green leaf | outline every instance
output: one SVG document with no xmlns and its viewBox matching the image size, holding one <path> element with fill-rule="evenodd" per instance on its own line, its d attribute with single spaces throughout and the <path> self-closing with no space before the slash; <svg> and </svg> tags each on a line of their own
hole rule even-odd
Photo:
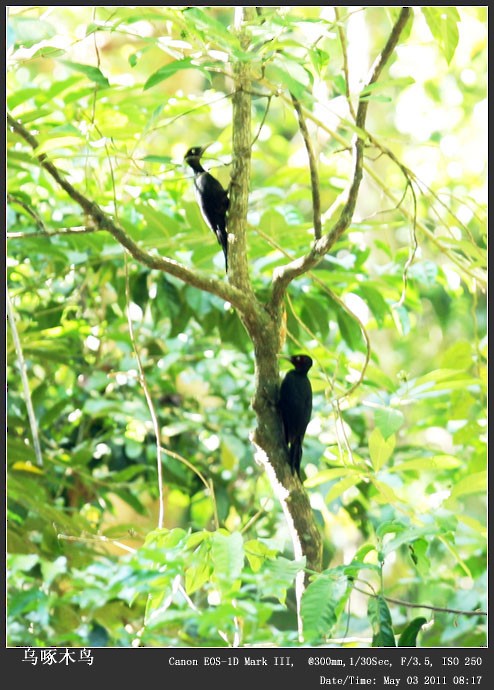
<svg viewBox="0 0 494 690">
<path fill-rule="evenodd" d="M 145 466 L 142 464 L 136 464 L 125 468 L 122 470 L 113 474 L 112 480 L 116 482 L 127 482 L 131 481 L 136 477 L 141 474 L 145 474 Z M 142 447 L 140 455 L 145 451 Z"/>
<path fill-rule="evenodd" d="M 211 533 L 206 531 L 201 531 L 199 532 L 195 532 L 191 534 L 187 537 L 186 544 L 186 548 L 190 549 L 194 549 L 200 544 L 201 544 L 205 541 L 210 541 L 211 537 Z"/>
<path fill-rule="evenodd" d="M 368 605 L 368 614 L 373 632 L 372 647 L 395 647 L 396 645 L 392 627 L 392 621 L 390 612 L 384 597 L 380 596 L 370 598 Z"/>
<path fill-rule="evenodd" d="M 459 371 L 455 369 L 437 369 L 412 381 L 407 381 L 404 385 L 400 387 L 399 392 L 404 397 L 411 399 L 424 399 L 434 397 L 448 393 L 454 390 L 462 390 L 472 385 L 479 385 L 479 381 L 463 371 Z"/>
<path fill-rule="evenodd" d="M 84 412 L 93 417 L 104 417 L 108 415 L 120 415 L 131 418 L 136 418 L 142 421 L 148 421 L 149 417 L 149 412 L 144 402 L 140 400 L 106 400 L 102 398 L 87 399 L 82 408 Z"/>
<path fill-rule="evenodd" d="M 185 576 L 185 588 L 187 593 L 191 594 L 201 588 L 204 584 L 210 580 L 213 572 L 211 563 L 206 560 L 203 551 L 199 550 L 198 554 L 201 558 L 197 563 L 193 563 L 186 571 Z"/>
<path fill-rule="evenodd" d="M 36 51 L 36 52 L 31 59 L 46 58 L 52 59 L 60 57 L 67 53 L 64 49 L 48 46 L 44 46 Z"/>
<path fill-rule="evenodd" d="M 35 154 L 39 156 L 52 151 L 76 146 L 79 147 L 85 143 L 82 137 L 67 136 L 63 137 L 57 137 L 50 139 L 48 139 L 35 149 Z"/>
<path fill-rule="evenodd" d="M 108 80 L 103 74 L 99 68 L 94 66 L 65 60 L 58 60 L 70 69 L 83 74 L 90 80 L 97 84 L 99 86 L 106 88 L 110 87 L 110 84 Z"/>
<path fill-rule="evenodd" d="M 441 238 L 441 242 L 445 247 L 453 249 L 459 254 L 465 256 L 471 264 L 479 267 L 483 269 L 487 268 L 487 254 L 485 249 L 477 246 L 472 242 L 466 240 L 449 237 Z"/>
<path fill-rule="evenodd" d="M 20 572 L 29 572 L 40 561 L 40 557 L 36 554 L 7 554 L 7 563 L 9 571 L 11 575 Z"/>
<path fill-rule="evenodd" d="M 345 95 L 347 86 L 346 81 L 343 75 L 337 73 L 333 79 L 333 87 L 335 92 L 340 95 Z"/>
<path fill-rule="evenodd" d="M 265 71 L 267 79 L 273 83 L 282 85 L 297 98 L 306 98 L 311 94 L 308 90 L 310 86 L 310 79 L 308 74 L 304 67 L 298 62 L 287 58 L 281 55 L 277 55 L 274 62 L 268 64 Z"/>
<path fill-rule="evenodd" d="M 393 305 L 392 310 L 395 317 L 395 322 L 401 332 L 402 336 L 408 336 L 410 329 L 410 319 L 408 311 L 403 305 Z"/>
<path fill-rule="evenodd" d="M 314 67 L 319 74 L 320 74 L 325 67 L 329 64 L 330 60 L 330 56 L 327 52 L 317 47 L 309 50 L 309 56 Z M 340 75 L 336 75 L 333 80 L 333 84 L 337 92 L 344 95 L 345 93 L 345 82 L 344 78 Z M 339 90 L 341 87 L 341 83 L 336 86 L 337 79 L 343 80 L 343 91 Z"/>
<path fill-rule="evenodd" d="M 430 30 L 433 36 L 438 43 L 441 50 L 448 64 L 450 63 L 454 55 L 459 39 L 458 23 L 461 19 L 456 6 L 448 6 L 430 7 L 420 7 Z"/>
<path fill-rule="evenodd" d="M 410 279 L 416 280 L 426 287 L 432 288 L 437 283 L 438 268 L 436 264 L 431 261 L 423 261 L 412 264 L 408 273 Z"/>
<path fill-rule="evenodd" d="M 30 461 L 16 461 L 11 466 L 13 470 L 20 471 L 28 472 L 34 474 L 42 475 L 44 471 Z"/>
<path fill-rule="evenodd" d="M 391 314 L 391 309 L 389 305 L 382 295 L 380 291 L 373 287 L 367 285 L 363 285 L 356 289 L 355 291 L 368 305 L 378 325 L 382 326 L 386 317 Z"/>
<path fill-rule="evenodd" d="M 306 295 L 301 295 L 299 302 L 302 306 L 300 315 L 304 324 L 314 333 L 319 333 L 324 340 L 329 332 L 329 322 L 327 308 L 327 304 L 324 304 L 322 300 L 313 298 Z"/>
<path fill-rule="evenodd" d="M 206 12 L 197 7 L 187 7 L 184 13 L 184 17 L 188 22 L 193 23 L 195 27 L 201 31 L 205 31 L 209 41 L 215 41 L 221 45 L 229 47 L 232 50 L 238 50 L 240 46 L 237 36 L 218 20 L 214 18 L 210 12 Z"/>
<path fill-rule="evenodd" d="M 296 576 L 305 566 L 306 560 L 304 556 L 301 560 L 293 561 L 289 560 L 279 555 L 275 560 L 269 561 L 266 564 L 266 571 L 272 575 L 270 576 L 281 584 L 288 586 L 292 584 Z"/>
<path fill-rule="evenodd" d="M 150 547 L 154 547 L 163 551 L 172 549 L 182 542 L 187 535 L 186 531 L 180 528 L 176 528 L 172 530 L 163 528 L 159 529 L 156 529 L 148 533 L 143 546 Z"/>
<path fill-rule="evenodd" d="M 158 592 L 153 591 L 153 592 L 149 594 L 147 599 L 144 617 L 144 624 L 148 626 L 151 622 L 155 622 L 158 615 L 168 608 L 171 602 L 171 597 L 170 592 L 166 591 Z"/>
<path fill-rule="evenodd" d="M 272 560 L 276 555 L 276 550 L 270 548 L 265 544 L 257 540 L 252 539 L 245 542 L 244 547 L 246 556 L 250 566 L 254 572 L 259 572 L 266 561 Z"/>
<path fill-rule="evenodd" d="M 487 471 L 482 471 L 480 472 L 471 474 L 463 478 L 455 483 L 451 492 L 450 497 L 446 503 L 453 499 L 456 499 L 461 496 L 477 493 L 485 493 L 487 486 Z"/>
<path fill-rule="evenodd" d="M 381 481 L 373 480 L 373 486 L 378 492 L 375 497 L 375 500 L 380 502 L 384 504 L 395 505 L 400 504 L 400 499 L 392 488 L 387 484 Z"/>
<path fill-rule="evenodd" d="M 211 76 L 208 71 L 193 61 L 192 58 L 186 58 L 172 62 L 160 68 L 149 77 L 145 83 L 143 89 L 145 91 L 153 87 L 177 73 L 178 71 L 191 69 L 200 71 L 207 80 L 211 83 Z"/>
<path fill-rule="evenodd" d="M 397 520 L 389 520 L 381 523 L 376 529 L 376 534 L 381 540 L 385 534 L 393 533 L 397 534 L 402 532 L 406 527 L 403 523 Z"/>
<path fill-rule="evenodd" d="M 381 567 L 379 565 L 372 563 L 367 563 L 361 562 L 355 557 L 353 561 L 349 564 L 343 567 L 343 571 L 346 576 L 350 579 L 354 579 L 359 576 L 360 571 L 366 570 L 371 571 L 379 575 L 381 571 Z M 369 546 L 366 552 L 375 551 L 375 546 Z M 366 555 L 360 555 L 359 558 L 364 558 Z"/>
<path fill-rule="evenodd" d="M 340 497 L 345 491 L 355 485 L 361 481 L 360 475 L 354 475 L 345 478 L 335 484 L 326 495 L 325 500 L 328 504 Z"/>
<path fill-rule="evenodd" d="M 400 530 L 398 536 L 392 539 L 383 547 L 382 551 L 384 558 L 404 544 L 410 544 L 419 539 L 422 539 L 427 536 L 432 537 L 438 536 L 439 532 L 437 526 L 433 525 L 429 527 L 419 528 L 407 528 Z"/>
<path fill-rule="evenodd" d="M 443 352 L 441 360 L 441 368 L 448 369 L 467 370 L 471 365 L 474 347 L 474 343 L 464 340 L 460 340 L 451 345 L 447 350 Z"/>
<path fill-rule="evenodd" d="M 382 91 L 397 89 L 403 91 L 406 87 L 415 83 L 415 79 L 411 77 L 399 77 L 401 78 L 391 79 L 384 81 L 379 81 L 365 87 L 360 96 L 361 100 L 378 100 L 375 95 Z M 389 100 L 389 96 L 388 98 L 385 100 Z"/>
<path fill-rule="evenodd" d="M 337 621 L 337 610 L 349 587 L 347 577 L 336 578 L 322 575 L 308 585 L 302 596 L 301 613 L 303 624 L 304 636 L 306 640 L 328 636 Z"/>
<path fill-rule="evenodd" d="M 381 406 L 383 407 L 380 407 L 373 408 L 376 427 L 381 431 L 384 440 L 388 439 L 388 438 L 400 429 L 404 422 L 404 416 L 402 412 L 393 408 Z"/>
<path fill-rule="evenodd" d="M 410 622 L 408 626 L 404 630 L 401 634 L 398 641 L 398 647 L 417 647 L 417 636 L 423 626 L 423 625 L 427 623 L 426 619 L 422 617 L 418 617 Z"/>
<path fill-rule="evenodd" d="M 61 556 L 52 561 L 53 562 L 43 560 L 41 563 L 41 569 L 43 576 L 44 583 L 48 586 L 50 586 L 54 579 L 59 575 L 67 572 L 67 559 L 65 556 Z"/>
<path fill-rule="evenodd" d="M 461 461 L 454 456 L 444 454 L 435 455 L 435 456 L 419 458 L 394 464 L 393 466 L 388 468 L 388 472 L 404 472 L 411 471 L 418 472 L 422 471 L 433 472 L 444 469 L 444 470 L 457 468 L 461 465 Z"/>
<path fill-rule="evenodd" d="M 394 451 L 396 440 L 395 435 L 391 434 L 388 439 L 385 439 L 380 429 L 376 427 L 369 436 L 369 449 L 370 455 L 375 472 L 378 472 L 389 459 Z"/>
<path fill-rule="evenodd" d="M 429 547 L 427 540 L 420 538 L 409 544 L 410 556 L 420 575 L 425 578 L 431 572 L 431 563 L 426 554 Z"/>
<path fill-rule="evenodd" d="M 17 462 L 29 464 L 33 466 L 36 461 L 36 457 L 33 449 L 30 445 L 26 445 L 22 439 L 16 438 L 10 433 L 7 436 L 7 445 L 6 447 L 9 466 Z"/>
<path fill-rule="evenodd" d="M 92 445 L 93 445 L 90 441 L 86 441 L 81 444 L 74 447 L 70 459 L 72 467 L 85 466 L 93 459 L 93 450 Z"/>
<path fill-rule="evenodd" d="M 173 159 L 169 156 L 154 155 L 150 154 L 150 155 L 143 156 L 142 161 L 147 162 L 157 163 L 165 165 L 169 165 L 172 161 Z"/>
<path fill-rule="evenodd" d="M 323 470 L 305 480 L 304 486 L 308 488 L 313 488 L 330 481 L 351 475 L 354 475 L 358 470 L 355 468 L 338 467 L 338 468 Z"/>
<path fill-rule="evenodd" d="M 211 542 L 211 555 L 214 568 L 214 577 L 221 581 L 225 581 L 231 583 L 239 577 L 242 571 L 244 562 L 244 548 L 242 535 L 238 532 L 227 535 L 218 532 L 214 532 Z"/>
<path fill-rule="evenodd" d="M 354 555 L 354 560 L 365 565 L 364 562 L 365 559 L 368 554 L 376 550 L 375 546 L 372 544 L 365 544 L 358 549 Z M 371 568 L 375 566 L 370 565 Z"/>
<path fill-rule="evenodd" d="M 340 308 L 337 313 L 337 319 L 338 325 L 341 335 L 351 350 L 358 350 L 363 348 L 363 340 L 361 330 L 358 322 L 347 313 L 347 312 Z"/>
<path fill-rule="evenodd" d="M 143 455 L 144 448 L 142 443 L 130 438 L 125 438 L 125 453 L 128 458 L 133 459 L 137 459 Z"/>
</svg>

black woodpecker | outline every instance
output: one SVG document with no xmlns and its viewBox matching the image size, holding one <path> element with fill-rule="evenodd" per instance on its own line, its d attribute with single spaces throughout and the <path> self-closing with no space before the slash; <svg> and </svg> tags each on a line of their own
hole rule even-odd
<svg viewBox="0 0 494 690">
<path fill-rule="evenodd" d="M 227 192 L 222 186 L 219 181 L 202 167 L 200 160 L 207 146 L 190 148 L 183 159 L 192 169 L 194 173 L 194 183 L 196 198 L 201 210 L 202 215 L 206 223 L 215 234 L 219 243 L 222 248 L 225 260 L 225 269 L 228 273 L 228 246 L 226 224 L 226 214 L 229 207 L 229 201 Z"/>
<path fill-rule="evenodd" d="M 292 473 L 296 472 L 300 479 L 300 470 L 302 455 L 302 444 L 307 426 L 311 418 L 312 406 L 312 388 L 307 374 L 313 363 L 312 359 L 308 355 L 300 354 L 289 357 L 283 357 L 291 362 L 294 368 L 288 372 L 281 383 L 279 401 L 279 408 L 283 424 L 284 432 L 289 454 L 289 462 Z"/>
</svg>

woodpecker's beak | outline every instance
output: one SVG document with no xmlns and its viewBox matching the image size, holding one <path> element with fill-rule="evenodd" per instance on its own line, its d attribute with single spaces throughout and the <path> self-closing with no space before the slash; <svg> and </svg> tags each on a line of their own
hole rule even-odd
<svg viewBox="0 0 494 690">
<path fill-rule="evenodd" d="M 200 148 L 200 156 L 202 156 L 207 149 L 211 146 L 213 142 L 209 142 Z"/>
<path fill-rule="evenodd" d="M 280 359 L 283 359 L 291 362 L 291 356 L 279 354 L 276 356 Z"/>
</svg>

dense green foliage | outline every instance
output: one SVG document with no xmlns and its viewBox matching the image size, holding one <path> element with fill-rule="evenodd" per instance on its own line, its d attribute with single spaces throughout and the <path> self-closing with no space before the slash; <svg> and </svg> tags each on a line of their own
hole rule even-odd
<svg viewBox="0 0 494 690">
<path fill-rule="evenodd" d="M 109 234 L 94 229 L 78 207 L 37 162 L 25 140 L 8 131 L 8 291 L 12 308 L 8 338 L 8 645 L 149 646 L 299 645 L 293 599 L 294 578 L 304 564 L 294 560 L 283 514 L 252 452 L 254 362 L 251 343 L 234 309 L 220 299 L 135 262 Z M 347 646 L 474 646 L 486 644 L 485 616 L 470 613 L 486 610 L 486 270 L 485 189 L 486 7 L 417 8 L 384 77 L 364 96 L 370 100 L 365 175 L 352 225 L 317 268 L 290 284 L 287 302 L 287 352 L 307 351 L 313 358 L 314 413 L 304 444 L 305 483 L 324 542 L 324 571 L 314 576 L 301 601 L 305 644 Z M 254 99 L 248 248 L 250 272 L 259 296 L 268 289 L 274 268 L 309 250 L 313 224 L 309 167 L 290 92 L 301 101 L 318 160 L 324 231 L 330 228 L 345 195 L 352 169 L 349 147 L 355 132 L 347 98 L 354 103 L 371 64 L 382 49 L 399 8 L 310 7 L 268 8 L 247 27 L 252 43 L 246 53 L 233 28 L 235 7 L 21 7 L 9 8 L 8 112 L 39 140 L 39 148 L 81 193 L 97 202 L 143 248 L 215 275 L 223 274 L 222 252 L 200 217 L 183 157 L 188 147 L 214 141 L 206 166 L 227 186 L 230 166 L 232 63 L 249 59 L 259 74 Z M 164 528 L 157 529 L 159 475 L 152 412 L 157 416 L 163 450 Z"/>
</svg>

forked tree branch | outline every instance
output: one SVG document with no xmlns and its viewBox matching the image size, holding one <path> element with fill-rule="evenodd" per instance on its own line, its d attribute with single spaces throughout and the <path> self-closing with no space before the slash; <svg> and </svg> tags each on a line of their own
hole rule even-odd
<svg viewBox="0 0 494 690">
<path fill-rule="evenodd" d="M 319 178 L 318 174 L 317 163 L 309 133 L 301 105 L 297 98 L 291 93 L 292 100 L 299 122 L 299 127 L 304 141 L 308 156 L 311 182 L 312 198 L 314 235 L 315 240 L 321 239 L 322 233 L 320 191 Z"/>
<path fill-rule="evenodd" d="M 305 255 L 274 271 L 272 287 L 271 304 L 275 309 L 282 302 L 286 289 L 291 281 L 315 267 L 334 245 L 351 224 L 357 201 L 359 190 L 363 175 L 365 134 L 365 126 L 368 107 L 369 103 L 367 97 L 369 87 L 377 81 L 382 71 L 392 55 L 411 13 L 411 8 L 403 6 L 383 50 L 374 63 L 367 81 L 361 92 L 356 117 L 357 132 L 354 143 L 354 171 L 346 202 L 337 220 L 329 232 L 314 242 L 310 251 Z"/>
<path fill-rule="evenodd" d="M 36 150 L 39 144 L 36 138 L 19 122 L 9 114 L 7 114 L 8 125 L 34 150 L 34 157 L 42 168 L 47 171 L 62 189 L 78 204 L 85 214 L 91 218 L 97 229 L 109 232 L 136 260 L 150 268 L 170 274 L 192 286 L 216 295 L 229 302 L 241 312 L 250 312 L 252 308 L 252 300 L 241 290 L 225 282 L 204 275 L 190 269 L 176 261 L 166 257 L 159 257 L 142 250 L 120 226 L 104 211 L 93 201 L 89 199 L 77 190 L 48 158 L 45 154 L 37 155 Z"/>
</svg>

